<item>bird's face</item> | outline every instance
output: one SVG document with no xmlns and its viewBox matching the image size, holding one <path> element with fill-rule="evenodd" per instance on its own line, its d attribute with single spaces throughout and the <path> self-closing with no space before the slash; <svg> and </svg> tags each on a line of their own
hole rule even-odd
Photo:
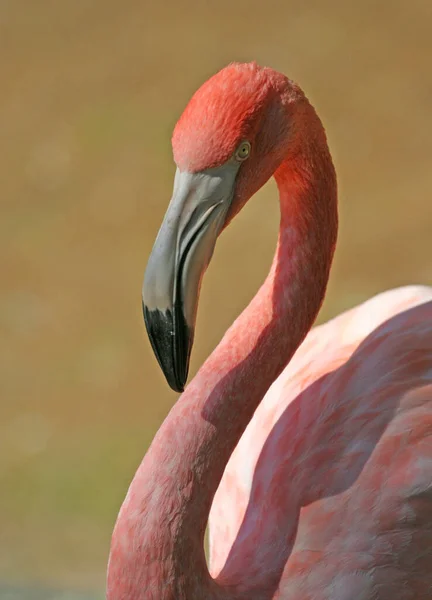
<svg viewBox="0 0 432 600">
<path fill-rule="evenodd" d="M 194 331 L 201 280 L 212 256 L 219 233 L 250 197 L 262 186 L 278 167 L 286 154 L 290 136 L 288 114 L 292 103 L 293 85 L 281 74 L 251 65 L 231 65 L 207 81 L 192 98 L 176 126 L 173 136 L 173 152 L 177 166 L 172 197 L 148 262 L 143 285 L 143 311 L 148 334 L 155 354 L 169 384 L 176 391 L 183 391 L 187 378 Z"/>
</svg>

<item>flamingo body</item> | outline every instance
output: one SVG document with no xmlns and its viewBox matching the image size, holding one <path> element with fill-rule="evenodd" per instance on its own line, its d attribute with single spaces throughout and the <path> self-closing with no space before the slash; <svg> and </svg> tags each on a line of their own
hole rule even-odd
<svg viewBox="0 0 432 600">
<path fill-rule="evenodd" d="M 279 72 L 253 64 L 231 64 L 207 81 L 194 95 L 173 131 L 173 152 L 177 166 L 173 195 L 149 259 L 143 287 L 144 318 L 152 346 L 170 387 L 183 392 L 156 435 L 131 484 L 114 528 L 108 571 L 107 598 L 113 600 L 426 600 L 432 597 L 432 288 L 409 287 L 387 292 L 311 331 L 324 297 L 336 242 L 338 225 L 336 176 L 322 123 L 301 89 Z M 219 234 L 247 201 L 272 175 L 278 186 L 281 217 L 276 252 L 266 281 L 185 390 L 200 286 Z M 204 553 L 204 536 L 210 512 L 210 573 Z"/>
<path fill-rule="evenodd" d="M 323 325 L 312 329 L 288 365 L 264 397 L 230 459 L 214 499 L 210 515 L 210 570 L 213 577 L 232 578 L 238 570 L 246 569 L 259 588 L 263 570 L 283 571 L 273 597 L 287 599 L 319 599 L 426 598 L 432 587 L 432 287 L 411 286 L 383 293 Z"/>
</svg>

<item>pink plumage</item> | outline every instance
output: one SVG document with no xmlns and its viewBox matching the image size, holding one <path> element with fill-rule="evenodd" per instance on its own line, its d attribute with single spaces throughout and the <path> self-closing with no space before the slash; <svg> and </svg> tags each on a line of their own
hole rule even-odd
<svg viewBox="0 0 432 600">
<path fill-rule="evenodd" d="M 431 504 L 432 460 L 432 292 L 430 288 L 412 286 L 383 293 L 360 306 L 311 331 L 289 364 L 264 397 L 230 459 L 214 499 L 210 515 L 210 566 L 212 575 L 231 580 L 245 569 L 245 548 L 250 549 L 247 561 L 248 584 L 264 582 L 263 565 L 271 565 L 277 572 L 274 598 L 427 598 L 432 588 Z"/>
<path fill-rule="evenodd" d="M 145 294 L 146 322 L 156 355 L 172 386 L 182 388 L 193 337 L 195 307 L 188 290 L 197 298 L 202 275 L 211 257 L 213 240 L 250 197 L 273 174 L 280 193 L 281 224 L 275 257 L 266 281 L 182 394 L 157 434 L 134 479 L 119 514 L 113 535 L 108 573 L 107 594 L 108 600 L 328 600 L 421 600 L 432 597 L 432 289 L 414 286 L 386 292 L 322 326 L 310 329 L 323 301 L 337 235 L 336 179 L 322 124 L 301 90 L 283 75 L 254 65 L 231 65 L 208 81 L 192 98 L 173 135 L 174 156 L 179 168 L 171 207 L 150 259 Z M 209 568 L 204 555 L 203 539 L 208 518 L 210 533 Z M 207 190 L 196 201 L 199 185 Z"/>
</svg>

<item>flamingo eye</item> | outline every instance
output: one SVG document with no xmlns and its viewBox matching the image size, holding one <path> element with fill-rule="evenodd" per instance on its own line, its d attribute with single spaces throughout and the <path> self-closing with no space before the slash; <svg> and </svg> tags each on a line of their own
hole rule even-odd
<svg viewBox="0 0 432 600">
<path fill-rule="evenodd" d="M 249 156 L 251 148 L 250 142 L 246 141 L 245 141 L 240 144 L 235 153 L 235 157 L 237 161 L 242 161 L 246 160 Z"/>
</svg>

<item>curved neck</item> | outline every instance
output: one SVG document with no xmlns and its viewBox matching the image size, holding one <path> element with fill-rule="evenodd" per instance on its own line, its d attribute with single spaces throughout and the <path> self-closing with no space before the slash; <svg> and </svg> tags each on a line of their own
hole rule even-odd
<svg viewBox="0 0 432 600">
<path fill-rule="evenodd" d="M 120 512 L 113 535 L 108 576 L 107 598 L 114 600 L 142 600 L 153 597 L 162 600 L 235 597 L 235 590 L 231 589 L 229 595 L 209 576 L 204 553 L 204 535 L 211 504 L 229 458 L 266 391 L 288 362 L 314 322 L 324 297 L 337 234 L 336 178 L 323 131 L 318 127 L 309 146 L 293 158 L 287 157 L 275 174 L 280 194 L 281 220 L 277 248 L 269 275 L 253 300 L 232 326 L 173 408 L 160 429 L 136 474 Z"/>
</svg>

